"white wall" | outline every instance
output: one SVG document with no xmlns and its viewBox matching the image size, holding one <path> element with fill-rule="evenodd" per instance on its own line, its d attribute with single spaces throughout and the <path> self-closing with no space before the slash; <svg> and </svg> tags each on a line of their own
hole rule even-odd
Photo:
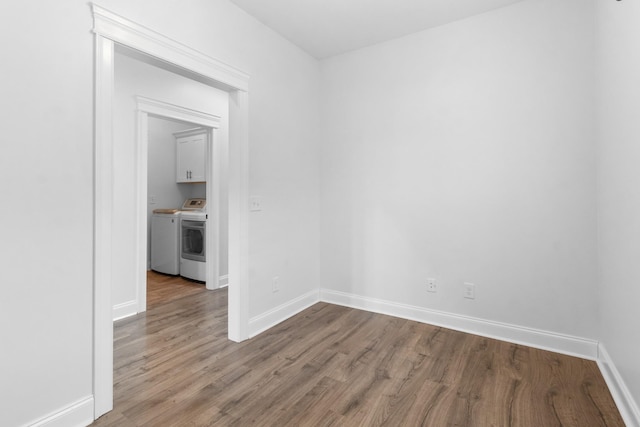
<svg viewBox="0 0 640 427">
<path fill-rule="evenodd" d="M 0 189 L 2 208 L 0 227 L 0 264 L 3 273 L 0 303 L 0 360 L 0 425 L 16 426 L 31 422 L 87 397 L 92 393 L 92 276 L 93 60 L 93 42 L 89 30 L 92 24 L 90 11 L 86 4 L 71 0 L 56 2 L 0 2 L 0 14 L 4 23 L 0 26 L 3 56 L 0 83 L 0 115 L 2 119 L 2 153 L 0 157 Z"/>
<path fill-rule="evenodd" d="M 598 83 L 599 142 L 598 149 L 599 183 L 599 240 L 600 294 L 603 322 L 601 340 L 635 401 L 636 421 L 640 422 L 638 407 L 640 403 L 640 336 L 638 306 L 640 299 L 640 171 L 638 164 L 640 157 L 640 81 L 640 3 L 631 1 L 598 1 Z"/>
<path fill-rule="evenodd" d="M 63 1 L 0 2 L 0 15 L 5 19 L 0 29 L 3 45 L 2 95 L 0 99 L 5 147 L 0 160 L 0 176 L 4 213 L 1 227 L 4 294 L 0 302 L 0 316 L 3 341 L 0 392 L 0 410 L 3 425 L 23 425 L 59 411 L 92 394 L 92 374 L 93 118 L 94 46 L 91 11 L 87 2 Z M 318 105 L 318 62 L 225 0 L 153 1 L 101 0 L 100 5 L 246 71 L 250 76 L 250 192 L 265 197 L 265 210 L 250 218 L 250 316 L 254 316 L 318 287 L 318 174 L 317 155 Z M 271 277 L 277 273 L 281 278 L 281 292 L 271 293 Z M 16 216 L 19 203 L 20 219 L 29 227 L 17 227 L 8 220 Z M 127 177 L 119 177 L 116 185 L 131 184 Z M 113 295 L 124 300 L 131 295 Z"/>
<path fill-rule="evenodd" d="M 597 338 L 598 306 L 596 295 L 596 213 L 593 84 L 593 3 L 580 0 L 541 0 L 523 2 L 475 17 L 322 61 L 322 97 L 321 282 L 326 289 L 591 339 Z M 465 281 L 476 283 L 476 300 L 463 299 L 462 285 Z M 425 283 L 430 276 L 438 279 L 438 293 L 427 293 Z"/>
</svg>

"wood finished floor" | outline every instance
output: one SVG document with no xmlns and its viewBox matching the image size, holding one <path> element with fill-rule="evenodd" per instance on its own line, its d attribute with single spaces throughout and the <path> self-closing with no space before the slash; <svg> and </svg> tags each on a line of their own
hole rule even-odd
<svg viewBox="0 0 640 427">
<path fill-rule="evenodd" d="M 413 426 L 624 426 L 599 370 L 594 362 L 396 318 L 323 303 L 319 303 L 253 339 L 242 343 L 227 341 L 227 290 L 206 291 L 203 285 L 151 273 L 149 277 L 147 313 L 116 322 L 114 348 L 114 410 L 94 422 L 94 426 Z"/>
</svg>

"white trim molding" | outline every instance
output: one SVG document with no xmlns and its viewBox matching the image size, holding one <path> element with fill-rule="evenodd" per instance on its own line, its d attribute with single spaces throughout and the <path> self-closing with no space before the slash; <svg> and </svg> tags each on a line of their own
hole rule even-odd
<svg viewBox="0 0 640 427">
<path fill-rule="evenodd" d="M 135 97 L 138 110 L 142 111 L 149 114 L 194 123 L 203 126 L 214 128 L 216 129 L 220 127 L 221 119 L 219 116 L 173 104 L 139 95 Z"/>
<path fill-rule="evenodd" d="M 114 305 L 112 317 L 114 322 L 115 321 L 128 317 L 132 316 L 137 314 L 138 312 L 139 305 L 137 300 L 133 300 Z"/>
<path fill-rule="evenodd" d="M 94 167 L 94 257 L 93 276 L 94 296 L 93 367 L 94 415 L 96 419 L 113 408 L 113 311 L 111 295 L 112 289 L 112 240 L 113 196 L 113 142 L 112 111 L 114 87 L 114 46 L 112 40 L 96 36 L 95 116 Z"/>
<path fill-rule="evenodd" d="M 249 97 L 248 92 L 239 90 L 229 93 L 229 127 L 228 180 L 228 281 L 229 285 L 228 298 L 228 339 L 239 342 L 249 338 L 249 222 L 249 152 L 248 119 Z"/>
<path fill-rule="evenodd" d="M 398 317 L 486 337 L 579 357 L 595 361 L 597 357 L 597 341 L 545 331 L 444 312 L 378 299 L 372 298 L 326 289 L 320 289 L 320 301 Z"/>
<path fill-rule="evenodd" d="M 93 396 L 89 396 L 79 400 L 70 405 L 55 412 L 35 422 L 27 425 L 30 427 L 83 427 L 91 424 L 93 420 L 94 404 Z"/>
<path fill-rule="evenodd" d="M 128 47 L 132 47 L 139 51 L 196 73 L 221 83 L 234 90 L 248 91 L 249 76 L 238 69 L 220 61 L 212 58 L 192 48 L 139 24 L 122 17 L 94 3 L 92 5 L 94 20 L 94 33 Z"/>
<path fill-rule="evenodd" d="M 309 307 L 319 302 L 319 294 L 317 290 L 312 290 L 271 310 L 250 319 L 250 337 L 253 337 L 288 319 Z"/>
<path fill-rule="evenodd" d="M 229 281 L 228 276 L 229 275 L 221 275 L 220 277 L 219 275 L 218 287 L 224 287 L 228 286 Z"/>
<path fill-rule="evenodd" d="M 610 356 L 606 350 L 604 345 L 600 343 L 598 349 L 598 358 L 597 362 L 614 400 L 627 427 L 640 427 L 640 410 L 631 393 Z"/>
</svg>

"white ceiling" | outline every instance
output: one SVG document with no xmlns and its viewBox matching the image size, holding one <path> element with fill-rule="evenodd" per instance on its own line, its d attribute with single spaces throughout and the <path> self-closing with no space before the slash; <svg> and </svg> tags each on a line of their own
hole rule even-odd
<svg viewBox="0 0 640 427">
<path fill-rule="evenodd" d="M 523 0 L 230 0 L 235 4 L 315 57 L 321 59 L 409 34 L 419 31 L 465 18 L 515 3 Z"/>
</svg>

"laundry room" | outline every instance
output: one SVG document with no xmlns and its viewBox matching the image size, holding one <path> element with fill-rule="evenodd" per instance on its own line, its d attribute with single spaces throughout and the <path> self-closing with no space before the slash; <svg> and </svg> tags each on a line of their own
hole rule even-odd
<svg viewBox="0 0 640 427">
<path fill-rule="evenodd" d="M 147 270 L 169 275 L 178 275 L 195 281 L 206 282 L 205 268 L 197 268 L 193 271 L 186 271 L 191 260 L 182 253 L 192 249 L 198 254 L 204 255 L 204 236 L 190 232 L 191 228 L 183 228 L 183 224 L 190 220 L 183 218 L 184 208 L 189 209 L 190 204 L 200 202 L 199 210 L 206 211 L 206 183 L 204 175 L 207 129 L 192 124 L 175 121 L 160 117 L 149 117 L 148 121 L 147 216 Z M 191 234 L 198 237 L 190 238 Z"/>
<path fill-rule="evenodd" d="M 115 103 L 114 126 L 114 221 L 119 224 L 112 236 L 114 251 L 112 256 L 121 268 L 114 272 L 112 292 L 113 318 L 120 319 L 146 310 L 147 274 L 162 274 L 168 277 L 183 278 L 211 290 L 228 284 L 227 201 L 227 171 L 228 95 L 224 92 L 167 69 L 133 52 L 118 49 L 115 53 L 114 99 Z M 173 210 L 176 236 L 172 247 L 165 239 L 154 251 L 168 257 L 175 266 L 167 268 L 167 261 L 162 261 L 163 266 L 154 268 L 152 229 L 154 220 Z M 207 270 L 216 262 L 215 280 L 207 280 Z M 214 188 L 219 203 L 209 203 L 207 196 Z M 219 216 L 216 224 L 212 224 L 212 216 Z M 215 229 L 216 238 L 206 238 L 215 235 L 207 228 Z M 154 215 L 154 211 L 166 213 Z M 215 124 L 208 122 L 213 117 Z"/>
</svg>

